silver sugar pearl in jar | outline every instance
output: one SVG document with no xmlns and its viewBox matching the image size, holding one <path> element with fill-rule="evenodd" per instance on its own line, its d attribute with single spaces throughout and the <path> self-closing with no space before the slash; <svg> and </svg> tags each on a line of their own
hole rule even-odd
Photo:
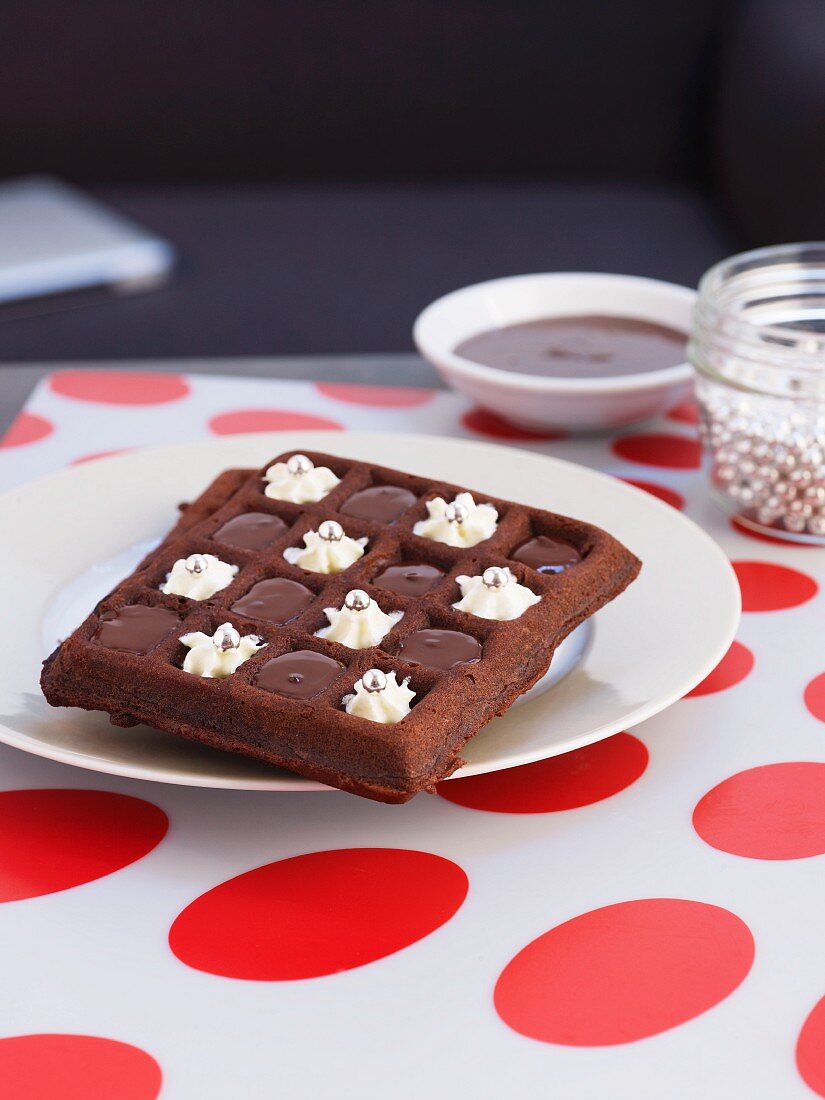
<svg viewBox="0 0 825 1100">
<path fill-rule="evenodd" d="M 205 572 L 208 568 L 208 560 L 204 555 L 196 553 L 186 558 L 184 562 L 184 568 L 191 574 L 196 575 Z"/>
<path fill-rule="evenodd" d="M 294 454 L 286 462 L 288 473 L 293 476 L 300 476 L 310 472 L 314 469 L 314 464 L 308 457 L 302 454 Z"/>
<path fill-rule="evenodd" d="M 369 693 L 379 693 L 385 690 L 387 686 L 387 678 L 384 672 L 378 669 L 370 669 L 362 676 L 362 685 L 365 691 Z"/>
<path fill-rule="evenodd" d="M 825 318 L 825 242 L 767 248 L 735 256 L 711 269 L 700 282 L 689 354 L 697 373 L 696 391 L 701 413 L 701 438 L 710 462 L 710 476 L 716 497 L 746 526 L 792 541 L 825 545 Z"/>
<path fill-rule="evenodd" d="M 344 536 L 344 531 L 340 523 L 334 520 L 326 520 L 319 525 L 318 534 L 321 539 L 328 542 L 334 542 L 341 541 Z"/>
<path fill-rule="evenodd" d="M 504 587 L 508 584 L 509 578 L 507 571 L 503 568 L 495 566 L 490 566 L 483 572 L 482 577 L 483 584 L 490 589 L 500 589 Z"/>
<path fill-rule="evenodd" d="M 213 643 L 217 649 L 225 652 L 231 649 L 236 649 L 240 646 L 241 640 L 240 633 L 231 624 L 227 622 L 218 627 L 212 638 Z"/>
</svg>

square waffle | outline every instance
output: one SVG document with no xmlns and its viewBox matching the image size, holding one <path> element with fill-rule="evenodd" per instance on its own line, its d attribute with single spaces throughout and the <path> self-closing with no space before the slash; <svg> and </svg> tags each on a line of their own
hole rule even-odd
<svg viewBox="0 0 825 1100">
<path fill-rule="evenodd" d="M 500 518 L 492 536 L 470 548 L 456 548 L 413 534 L 414 523 L 427 517 L 426 502 L 437 496 L 450 500 L 465 489 L 370 464 L 310 452 L 314 465 L 330 467 L 341 480 L 318 504 L 292 504 L 265 496 L 264 470 L 227 470 L 182 512 L 173 530 L 44 662 L 42 688 L 50 704 L 106 711 L 115 726 L 144 724 L 221 749 L 241 753 L 353 793 L 389 803 L 405 802 L 420 790 L 430 790 L 461 764 L 460 749 L 484 724 L 505 710 L 546 672 L 557 646 L 575 627 L 623 591 L 639 572 L 640 562 L 613 537 L 593 525 L 479 493 L 476 501 L 495 505 Z M 452 608 L 460 597 L 457 575 L 477 576 L 490 566 L 508 566 L 516 580 L 542 598 L 515 620 L 487 620 Z M 327 624 L 324 608 L 340 608 L 348 590 L 363 589 L 386 612 L 401 611 L 404 615 L 377 647 L 355 650 L 315 634 Z M 256 634 L 265 645 L 224 680 L 203 678 L 181 668 L 188 651 L 179 638 L 192 631 L 210 634 L 227 621 L 243 635 Z M 289 698 L 258 686 L 259 671 L 275 656 L 305 649 L 329 656 L 342 667 L 333 681 L 312 699 Z M 303 534 L 329 519 L 337 520 L 350 537 L 368 539 L 363 557 L 338 574 L 314 574 L 284 560 L 284 549 L 300 545 Z M 345 712 L 343 699 L 370 668 L 393 673 L 416 693 L 409 713 L 397 724 L 382 724 Z M 442 671 L 405 661 L 399 647 L 412 633 L 425 629 L 457 630 L 476 638 L 482 647 L 481 660 Z M 103 621 L 119 609 L 136 604 L 167 610 L 170 630 L 142 654 L 108 648 L 95 637 Z M 176 560 L 207 553 L 239 568 L 230 585 L 201 601 L 159 591 Z M 279 626 L 233 609 L 260 580 L 278 577 L 297 581 L 311 591 L 311 601 L 291 620 Z M 391 525 L 340 513 L 353 494 L 373 485 L 398 486 L 413 492 L 416 502 Z M 582 560 L 559 573 L 544 574 L 508 557 L 529 538 L 544 535 L 575 547 Z M 250 511 L 276 516 L 286 525 L 264 549 L 245 550 L 218 539 L 229 521 Z M 387 567 L 404 563 L 429 564 L 444 573 L 423 596 L 404 596 L 378 586 L 375 581 Z"/>
</svg>

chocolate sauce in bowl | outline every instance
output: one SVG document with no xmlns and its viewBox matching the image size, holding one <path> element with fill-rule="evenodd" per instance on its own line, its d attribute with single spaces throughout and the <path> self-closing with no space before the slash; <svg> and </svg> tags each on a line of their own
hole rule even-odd
<svg viewBox="0 0 825 1100">
<path fill-rule="evenodd" d="M 550 317 L 488 330 L 460 342 L 454 349 L 455 354 L 473 362 L 505 371 L 549 378 L 605 378 L 651 372 L 680 365 L 686 360 L 686 334 L 663 325 L 627 317 L 594 315 Z"/>
</svg>

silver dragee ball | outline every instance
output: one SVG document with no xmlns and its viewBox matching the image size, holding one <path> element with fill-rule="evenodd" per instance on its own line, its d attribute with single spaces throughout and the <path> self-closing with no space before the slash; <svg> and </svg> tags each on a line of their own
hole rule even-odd
<svg viewBox="0 0 825 1100">
<path fill-rule="evenodd" d="M 240 646 L 241 638 L 239 632 L 229 623 L 223 623 L 216 631 L 212 639 L 214 646 L 224 652 L 230 649 L 236 649 Z"/>
<path fill-rule="evenodd" d="M 369 596 L 364 590 L 352 590 L 347 593 L 344 601 L 346 608 L 352 611 L 363 611 L 369 608 L 371 601 Z"/>
<path fill-rule="evenodd" d="M 314 464 L 308 457 L 302 454 L 294 454 L 287 461 L 287 469 L 289 473 L 294 476 L 299 476 L 307 473 L 314 469 Z"/>
<path fill-rule="evenodd" d="M 370 669 L 362 676 L 362 685 L 365 691 L 372 693 L 378 693 L 386 689 L 387 685 L 387 677 L 380 669 Z"/>
<path fill-rule="evenodd" d="M 447 522 L 461 524 L 466 521 L 469 515 L 469 511 L 466 506 L 458 502 L 452 502 L 446 506 L 444 517 Z"/>
<path fill-rule="evenodd" d="M 195 553 L 189 556 L 184 562 L 184 566 L 187 571 L 192 574 L 199 574 L 205 572 L 208 567 L 208 561 L 204 555 Z"/>
<path fill-rule="evenodd" d="M 485 570 L 482 576 L 482 580 L 485 586 L 491 589 L 500 589 L 504 587 L 508 584 L 509 578 L 507 571 L 502 567 L 491 566 Z"/>
<path fill-rule="evenodd" d="M 344 532 L 342 526 L 336 520 L 327 520 L 322 522 L 318 529 L 318 535 L 322 540 L 330 542 L 336 542 L 341 540 L 344 536 Z"/>
</svg>

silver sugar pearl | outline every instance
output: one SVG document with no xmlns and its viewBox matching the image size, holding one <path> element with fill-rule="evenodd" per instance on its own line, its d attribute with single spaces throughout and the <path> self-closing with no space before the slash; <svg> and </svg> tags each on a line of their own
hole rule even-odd
<svg viewBox="0 0 825 1100">
<path fill-rule="evenodd" d="M 318 529 L 318 534 L 321 539 L 328 542 L 334 542 L 341 541 L 345 535 L 342 526 L 336 520 L 326 520 L 321 523 Z"/>
<path fill-rule="evenodd" d="M 490 589 L 500 589 L 504 587 L 508 584 L 509 578 L 507 571 L 502 567 L 491 566 L 485 570 L 482 576 L 483 584 Z"/>
<path fill-rule="evenodd" d="M 294 454 L 286 461 L 287 469 L 290 475 L 297 476 L 303 475 L 314 469 L 314 464 L 308 457 L 302 454 Z"/>
<path fill-rule="evenodd" d="M 230 649 L 236 649 L 240 646 L 241 638 L 240 634 L 231 624 L 227 622 L 218 627 L 212 638 L 213 644 L 224 653 Z"/>
<path fill-rule="evenodd" d="M 356 589 L 348 592 L 345 597 L 344 604 L 347 609 L 358 612 L 367 610 L 369 608 L 371 601 L 369 596 L 365 591 Z"/>
<path fill-rule="evenodd" d="M 813 515 L 813 509 L 812 505 L 802 500 L 797 499 L 788 504 L 788 514 L 793 515 L 800 516 L 806 519 Z"/>
<path fill-rule="evenodd" d="M 362 686 L 365 691 L 369 693 L 378 693 L 384 691 L 387 686 L 387 678 L 384 672 L 378 669 L 370 669 L 362 676 Z"/>
<path fill-rule="evenodd" d="M 786 514 L 782 520 L 782 524 L 787 531 L 799 534 L 804 533 L 806 526 L 806 519 L 801 516 Z"/>
<path fill-rule="evenodd" d="M 757 477 L 751 477 L 750 484 L 751 488 L 757 496 L 765 495 L 768 490 L 768 487 L 764 481 Z"/>
<path fill-rule="evenodd" d="M 469 515 L 469 511 L 466 506 L 458 502 L 452 502 L 446 506 L 444 517 L 448 523 L 454 523 L 461 524 L 466 521 Z"/>
<path fill-rule="evenodd" d="M 770 508 L 766 505 L 757 510 L 757 518 L 759 523 L 764 526 L 769 527 L 780 517 L 781 511 L 774 508 Z"/>
<path fill-rule="evenodd" d="M 795 495 L 795 491 L 789 483 L 785 480 L 780 480 L 775 482 L 773 488 L 773 493 L 782 500 L 786 500 L 790 499 Z"/>
<path fill-rule="evenodd" d="M 807 526 L 809 533 L 816 536 L 825 537 L 825 515 L 817 515 L 809 519 Z"/>
<path fill-rule="evenodd" d="M 191 574 L 200 574 L 204 572 L 208 569 L 208 561 L 204 555 L 195 553 L 185 559 L 184 564 L 185 570 Z"/>
</svg>

